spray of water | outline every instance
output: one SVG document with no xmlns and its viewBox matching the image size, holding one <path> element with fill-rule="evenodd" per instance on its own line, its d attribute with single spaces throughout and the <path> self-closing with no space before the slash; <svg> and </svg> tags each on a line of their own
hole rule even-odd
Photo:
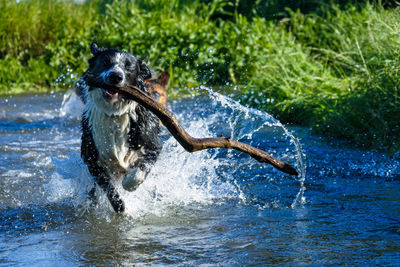
<svg viewBox="0 0 400 267">
<path fill-rule="evenodd" d="M 237 172 L 255 169 L 261 166 L 249 157 L 236 159 L 233 151 L 223 152 L 216 150 L 210 150 L 193 153 L 186 152 L 168 132 L 164 129 L 163 137 L 165 141 L 159 158 L 145 182 L 134 192 L 125 191 L 118 183 L 117 188 L 126 203 L 126 213 L 135 218 L 150 214 L 161 216 L 165 215 L 173 206 L 204 205 L 232 200 L 241 202 L 245 204 L 250 203 L 250 196 L 245 193 L 240 182 L 237 181 Z M 287 159 L 295 159 L 301 174 L 298 179 L 299 189 L 291 205 L 292 209 L 304 202 L 305 159 L 299 142 L 281 123 L 265 112 L 245 107 L 228 97 L 217 93 L 206 87 L 201 87 L 200 90 L 206 91 L 209 97 L 204 99 L 200 98 L 189 103 L 190 107 L 186 105 L 185 101 L 178 102 L 173 105 L 174 111 L 183 125 L 192 136 L 203 137 L 215 136 L 222 133 L 237 140 L 244 139 L 250 140 L 260 132 L 270 131 L 274 136 L 277 128 L 287 137 L 294 146 L 295 152 L 291 153 L 289 149 L 285 150 Z M 93 185 L 93 181 L 85 165 L 80 158 L 79 151 L 72 151 L 68 156 L 61 159 L 53 157 L 52 162 L 56 168 L 46 188 L 48 201 L 53 202 L 63 201 L 67 199 L 81 210 L 86 210 L 90 208 L 87 193 Z M 66 92 L 59 114 L 61 118 L 75 119 L 79 117 L 83 108 L 79 98 L 71 92 Z M 101 190 L 97 189 L 99 200 L 97 206 L 97 210 L 106 214 L 111 212 L 111 207 Z"/>
<path fill-rule="evenodd" d="M 290 138 L 290 143 L 294 145 L 296 154 L 296 160 L 297 166 L 300 171 L 299 182 L 300 188 L 291 206 L 293 209 L 299 204 L 304 205 L 306 200 L 304 195 L 305 189 L 306 189 L 304 185 L 306 174 L 306 166 L 305 162 L 306 158 L 305 154 L 302 149 L 301 145 L 299 141 L 280 121 L 276 119 L 271 115 L 265 112 L 255 109 L 246 107 L 242 105 L 238 102 L 228 97 L 218 93 L 205 86 L 201 86 L 200 89 L 204 90 L 212 97 L 214 101 L 218 101 L 222 105 L 227 107 L 231 109 L 233 113 L 238 112 L 243 114 L 245 118 L 250 118 L 254 116 L 261 118 L 264 122 L 259 126 L 253 129 L 247 134 L 242 134 L 241 138 L 245 137 L 252 138 L 253 134 L 259 131 L 264 127 L 277 127 L 283 130 L 285 135 Z M 234 127 L 237 123 L 237 119 L 239 116 L 234 117 L 230 117 L 229 122 L 231 130 L 231 138 L 236 138 L 235 134 L 236 128 Z"/>
<path fill-rule="evenodd" d="M 74 90 L 69 90 L 64 94 L 63 98 L 59 112 L 59 117 L 63 118 L 76 119 L 80 119 L 81 115 L 84 105 L 77 94 L 76 94 Z"/>
</svg>

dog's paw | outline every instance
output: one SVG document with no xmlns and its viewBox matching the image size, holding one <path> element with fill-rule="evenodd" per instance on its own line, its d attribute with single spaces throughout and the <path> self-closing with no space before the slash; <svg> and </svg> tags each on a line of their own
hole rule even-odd
<svg viewBox="0 0 400 267">
<path fill-rule="evenodd" d="M 139 169 L 135 169 L 133 172 L 128 175 L 123 179 L 122 184 L 123 188 L 128 191 L 131 192 L 137 189 L 138 186 L 143 183 L 147 176 L 147 174 L 148 172 L 143 171 Z"/>
</svg>

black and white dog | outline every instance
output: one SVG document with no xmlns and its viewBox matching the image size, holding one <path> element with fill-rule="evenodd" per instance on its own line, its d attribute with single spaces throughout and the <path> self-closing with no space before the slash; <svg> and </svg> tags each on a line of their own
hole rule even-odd
<svg viewBox="0 0 400 267">
<path fill-rule="evenodd" d="M 119 213 L 124 211 L 125 206 L 116 189 L 114 183 L 118 181 L 123 182 L 125 188 L 131 191 L 143 182 L 163 147 L 159 137 L 160 127 L 158 119 L 149 111 L 134 101 L 125 99 L 122 95 L 102 88 L 97 88 L 89 86 L 81 79 L 78 86 L 86 103 L 82 118 L 82 134 L 81 155 L 95 181 L 105 192 L 114 210 Z M 93 56 L 89 61 L 89 67 L 86 72 L 101 78 L 103 82 L 114 87 L 123 87 L 127 85 L 134 85 L 147 92 L 144 81 L 153 77 L 153 72 L 143 60 L 137 58 L 130 53 L 115 49 L 101 48 L 94 43 L 89 47 Z M 93 199 L 95 192 L 95 186 L 90 194 Z M 127 182 L 123 181 L 126 176 L 130 177 Z"/>
</svg>

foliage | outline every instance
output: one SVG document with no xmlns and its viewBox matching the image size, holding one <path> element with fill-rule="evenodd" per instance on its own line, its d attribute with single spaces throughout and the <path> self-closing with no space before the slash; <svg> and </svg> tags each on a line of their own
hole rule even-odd
<svg viewBox="0 0 400 267">
<path fill-rule="evenodd" d="M 400 132 L 398 120 L 400 116 L 398 86 L 399 58 L 399 29 L 400 14 L 397 8 L 384 8 L 382 3 L 371 4 L 367 1 L 346 0 L 328 1 L 304 0 L 300 1 L 182 0 L 96 0 L 87 2 L 67 0 L 24 0 L 16 1 L 0 0 L 0 6 L 3 11 L 0 15 L 0 92 L 4 94 L 70 87 L 87 66 L 88 50 L 90 41 L 96 41 L 103 46 L 124 49 L 144 59 L 159 72 L 168 66 L 171 76 L 171 95 L 182 94 L 202 84 L 213 86 L 235 86 L 238 92 L 235 96 L 247 104 L 274 113 L 281 121 L 312 127 L 314 132 L 352 140 L 366 147 L 382 148 L 388 151 L 398 151 Z M 385 1 L 386 6 L 395 5 L 390 1 Z"/>
<path fill-rule="evenodd" d="M 355 4 L 364 2 L 368 2 L 368 0 L 330 0 L 326 1 L 310 0 L 226 0 L 229 4 L 224 7 L 224 11 L 233 14 L 237 13 L 246 16 L 247 18 L 260 17 L 266 18 L 267 20 L 276 19 L 281 19 L 289 16 L 290 10 L 299 10 L 302 14 L 315 13 L 319 13 L 323 8 L 331 6 L 333 4 L 344 6 L 351 4 Z M 219 17 L 227 18 L 226 14 L 217 14 L 214 16 Z M 202 0 L 207 3 L 214 1 L 212 0 Z M 384 2 L 390 2 L 389 0 Z"/>
<path fill-rule="evenodd" d="M 93 26 L 97 13 L 94 2 L 80 3 L 70 0 L 65 1 L 49 0 L 0 0 L 0 42 L 0 92 L 9 93 L 43 90 L 43 87 L 50 87 L 63 70 L 68 68 L 81 66 L 82 57 L 88 41 L 84 41 L 87 37 L 88 30 Z"/>
<path fill-rule="evenodd" d="M 352 7 L 346 10 L 341 10 L 335 7 L 325 11 L 325 16 L 306 15 L 292 12 L 290 28 L 297 40 L 305 46 L 311 48 L 314 57 L 328 65 L 333 71 L 335 76 L 342 80 L 352 80 L 351 85 L 345 90 L 341 90 L 339 94 L 325 100 L 326 106 L 314 115 L 315 123 L 310 123 L 316 132 L 353 140 L 365 147 L 372 147 L 379 148 L 394 152 L 399 150 L 400 125 L 397 118 L 400 118 L 399 91 L 400 78 L 399 73 L 400 47 L 399 24 L 400 14 L 398 9 L 392 10 L 386 10 L 379 6 L 367 5 L 362 8 Z M 312 107 L 304 106 L 305 110 Z"/>
</svg>

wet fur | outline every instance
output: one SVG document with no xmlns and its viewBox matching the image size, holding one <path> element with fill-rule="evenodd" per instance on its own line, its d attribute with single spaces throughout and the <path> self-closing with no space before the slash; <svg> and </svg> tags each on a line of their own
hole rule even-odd
<svg viewBox="0 0 400 267">
<path fill-rule="evenodd" d="M 78 90 L 82 98 L 86 102 L 82 118 L 82 136 L 81 155 L 95 181 L 105 192 L 112 206 L 116 212 L 124 212 L 125 206 L 114 185 L 115 181 L 121 182 L 128 175 L 132 178 L 129 186 L 133 191 L 139 184 L 143 182 L 159 154 L 162 146 L 159 136 L 160 129 L 158 119 L 149 111 L 133 101 L 125 99 L 118 95 L 118 100 L 106 98 L 101 88 L 93 88 L 87 85 L 81 79 Z M 123 79 L 116 86 L 130 84 L 137 86 L 146 92 L 145 80 L 157 79 L 153 77 L 150 68 L 142 61 L 123 51 L 112 49 L 99 48 L 92 45 L 91 50 L 93 58 L 89 60 L 89 68 L 87 72 L 93 73 L 110 83 L 107 79 L 114 72 L 123 72 Z M 136 68 L 123 68 L 126 62 L 121 64 L 120 60 L 130 60 L 129 66 L 134 64 Z M 95 188 L 89 193 L 94 198 Z"/>
<path fill-rule="evenodd" d="M 146 87 L 151 95 L 161 104 L 165 107 L 166 107 L 167 101 L 167 94 L 166 89 L 168 85 L 169 75 L 168 71 L 166 70 L 157 78 L 152 78 L 144 81 Z"/>
</svg>

